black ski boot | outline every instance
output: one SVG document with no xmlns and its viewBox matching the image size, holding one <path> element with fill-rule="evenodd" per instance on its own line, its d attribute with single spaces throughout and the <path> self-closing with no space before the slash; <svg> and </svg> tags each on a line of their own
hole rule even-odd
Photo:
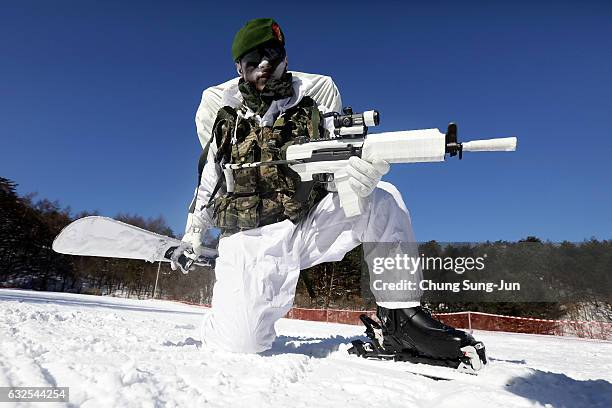
<svg viewBox="0 0 612 408">
<path fill-rule="evenodd" d="M 373 342 L 365 343 L 359 340 L 353 341 L 353 346 L 348 352 L 367 358 L 391 359 L 398 361 L 405 361 L 450 367 L 473 373 L 479 370 L 487 363 L 484 344 L 475 340 L 470 334 L 446 325 L 433 318 L 429 311 L 419 306 L 414 308 L 396 309 L 377 308 L 377 314 L 381 324 L 362 314 L 360 318 L 366 327 L 366 334 Z"/>
</svg>

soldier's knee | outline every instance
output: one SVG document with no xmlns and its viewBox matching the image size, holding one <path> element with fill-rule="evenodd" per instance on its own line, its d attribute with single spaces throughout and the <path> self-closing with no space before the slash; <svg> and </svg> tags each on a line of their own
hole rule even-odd
<svg viewBox="0 0 612 408">
<path fill-rule="evenodd" d="M 259 341 L 256 337 L 243 337 L 238 339 L 234 339 L 229 342 L 227 349 L 229 351 L 238 353 L 251 354 L 262 352 L 269 349 L 271 346 L 271 344 L 264 344 Z"/>
<path fill-rule="evenodd" d="M 258 353 L 266 350 L 270 348 L 276 336 L 273 328 L 259 328 L 255 326 L 255 322 L 249 322 L 245 321 L 241 322 L 225 319 L 221 316 L 214 316 L 211 324 L 205 321 L 202 330 L 202 336 L 203 342 L 213 347 L 227 351 L 239 353 Z"/>
<path fill-rule="evenodd" d="M 372 211 L 376 211 L 379 209 L 383 209 L 386 211 L 390 211 L 394 212 L 398 210 L 407 214 L 408 214 L 408 210 L 405 204 L 401 194 L 397 188 L 393 184 L 386 182 L 380 181 L 373 193 L 372 204 Z"/>
</svg>

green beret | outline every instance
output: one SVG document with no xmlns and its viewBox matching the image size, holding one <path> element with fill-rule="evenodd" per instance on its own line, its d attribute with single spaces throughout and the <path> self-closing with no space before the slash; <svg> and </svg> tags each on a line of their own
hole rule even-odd
<svg viewBox="0 0 612 408">
<path fill-rule="evenodd" d="M 234 61 L 236 61 L 248 52 L 269 41 L 276 41 L 283 46 L 285 45 L 284 36 L 277 22 L 270 18 L 258 18 L 248 22 L 236 33 L 232 46 L 232 56 Z"/>
</svg>

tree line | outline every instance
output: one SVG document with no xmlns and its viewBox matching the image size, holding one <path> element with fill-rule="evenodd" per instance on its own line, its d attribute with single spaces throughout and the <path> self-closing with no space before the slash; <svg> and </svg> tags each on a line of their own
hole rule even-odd
<svg viewBox="0 0 612 408">
<path fill-rule="evenodd" d="M 63 228 L 75 220 L 87 216 L 100 214 L 96 212 L 82 212 L 72 215 L 70 207 L 62 207 L 58 201 L 50 201 L 44 198 L 36 200 L 34 194 L 20 197 L 16 192 L 16 183 L 0 176 L 0 286 L 47 291 L 53 291 L 146 298 L 154 297 L 181 300 L 199 303 L 210 303 L 214 278 L 213 272 L 204 267 L 186 275 L 172 271 L 166 262 L 160 265 L 137 260 L 63 255 L 52 251 L 52 242 Z M 148 218 L 120 212 L 113 218 L 164 235 L 175 236 L 163 217 Z M 156 293 L 154 293 L 158 267 L 160 267 Z"/>
<path fill-rule="evenodd" d="M 51 248 L 54 239 L 70 222 L 87 215 L 99 215 L 95 212 L 80 212 L 73 215 L 70 207 L 62 207 L 59 202 L 36 198 L 34 194 L 18 196 L 14 181 L 0 177 L 0 287 L 12 287 L 46 291 L 61 291 L 78 293 L 146 298 L 160 298 L 210 304 L 214 282 L 214 271 L 206 267 L 200 267 L 186 275 L 170 269 L 168 263 L 154 264 L 143 261 L 111 258 L 72 256 L 55 253 Z M 535 237 L 529 237 L 518 242 L 490 242 L 467 245 L 446 244 L 430 241 L 419 246 L 419 253 L 427 256 L 454 257 L 476 256 L 488 251 L 493 268 L 516 280 L 546 280 L 549 289 L 562 291 L 565 295 L 540 302 L 536 301 L 518 302 L 511 299 L 497 302 L 495 298 L 466 298 L 450 293 L 442 299 L 425 294 L 422 300 L 435 311 L 457 311 L 468 310 L 519 316 L 530 316 L 555 319 L 570 316 L 583 319 L 612 321 L 612 310 L 609 297 L 612 278 L 612 241 L 600 241 L 593 239 L 579 243 L 564 242 L 559 244 L 541 241 Z M 361 246 L 346 254 L 343 261 L 318 265 L 302 272 L 298 285 L 295 305 L 300 307 L 368 310 L 376 308 L 375 302 L 369 291 L 369 275 L 364 263 Z M 162 217 L 147 218 L 134 214 L 121 213 L 112 218 L 167 236 L 177 237 Z M 436 279 L 440 277 L 440 270 L 425 270 L 425 279 Z M 458 275 L 449 279 L 463 279 Z"/>
</svg>

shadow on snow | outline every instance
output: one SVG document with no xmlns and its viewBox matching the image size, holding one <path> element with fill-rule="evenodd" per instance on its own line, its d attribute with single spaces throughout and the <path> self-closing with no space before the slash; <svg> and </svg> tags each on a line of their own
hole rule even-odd
<svg viewBox="0 0 612 408">
<path fill-rule="evenodd" d="M 269 356 L 288 353 L 301 354 L 316 358 L 324 358 L 337 351 L 342 344 L 350 344 L 351 341 L 364 338 L 361 336 L 345 337 L 340 335 L 325 338 L 305 337 L 300 337 L 280 335 L 276 339 L 270 349 L 259 354 L 263 356 Z"/>
<path fill-rule="evenodd" d="M 556 408 L 566 407 L 570 408 L 587 407 L 595 407 L 607 408 L 612 407 L 612 383 L 601 379 L 595 380 L 577 380 L 563 374 L 534 370 L 534 372 L 526 376 L 512 378 L 506 386 L 506 390 L 516 395 L 526 398 L 544 405 L 549 404 Z"/>
</svg>

